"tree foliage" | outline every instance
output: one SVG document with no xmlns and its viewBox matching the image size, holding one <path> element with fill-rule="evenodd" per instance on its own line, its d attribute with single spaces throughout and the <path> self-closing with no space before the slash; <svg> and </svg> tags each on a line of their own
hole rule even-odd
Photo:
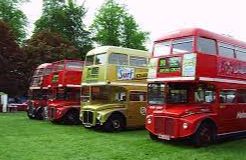
<svg viewBox="0 0 246 160">
<path fill-rule="evenodd" d="M 150 34 L 148 32 L 144 32 L 139 30 L 139 26 L 138 25 L 134 19 L 135 18 L 131 15 L 126 15 L 123 20 L 122 38 L 122 46 L 124 47 L 137 49 L 146 50 L 144 44 L 148 38 L 146 37 Z"/>
<path fill-rule="evenodd" d="M 23 42 L 23 41 L 26 37 L 27 34 L 25 26 L 26 28 L 27 24 L 27 18 L 23 12 L 19 8 L 19 4 L 23 2 L 25 2 L 28 0 L 1 0 L 0 3 L 0 19 L 7 23 L 10 27 L 12 32 L 16 39 L 19 44 Z"/>
<path fill-rule="evenodd" d="M 15 95 L 20 94 L 23 90 L 24 86 L 23 83 L 25 79 L 23 72 L 23 63 L 24 65 L 23 59 L 24 57 L 22 52 L 19 46 L 16 42 L 15 37 L 12 33 L 12 31 L 8 25 L 4 21 L 0 20 L 0 69 L 1 67 L 0 74 L 0 91 L 6 92 L 7 93 L 11 95 Z"/>
<path fill-rule="evenodd" d="M 84 28 L 86 28 L 83 22 L 83 19 L 86 13 L 86 8 L 85 10 L 84 4 L 80 6 L 76 5 L 73 1 L 74 0 L 68 0 L 68 4 L 67 2 L 66 4 L 64 0 L 56 1 L 58 0 L 44 0 L 43 7 L 43 13 L 41 17 L 35 24 L 36 25 L 35 29 L 35 33 L 47 29 L 51 32 L 59 33 L 62 37 L 70 41 L 80 52 L 80 54 L 78 58 L 84 58 L 86 52 L 87 53 L 92 47 L 92 42 L 90 36 L 90 32 L 89 32 Z"/>
<path fill-rule="evenodd" d="M 94 40 L 101 45 L 108 45 L 121 46 L 130 48 L 141 49 L 145 49 L 144 44 L 147 39 L 148 33 L 146 32 L 141 31 L 133 16 L 128 13 L 125 7 L 119 4 L 114 0 L 106 0 L 106 1 L 99 10 L 91 26 L 91 29 L 94 36 Z"/>
<path fill-rule="evenodd" d="M 112 0 L 108 0 L 107 2 L 103 4 L 103 6 L 99 9 L 98 13 L 95 18 L 91 27 L 94 34 L 94 37 L 95 41 L 102 45 L 110 45 L 119 46 L 121 45 L 120 36 L 121 36 L 120 29 L 122 18 L 122 16 L 124 12 L 123 8 Z"/>
<path fill-rule="evenodd" d="M 65 39 L 58 33 L 51 32 L 48 30 L 44 30 L 34 34 L 26 43 L 25 47 L 23 47 L 23 49 L 26 55 L 26 65 L 30 70 L 26 72 L 32 73 L 32 69 L 33 70 L 40 64 L 45 63 L 52 62 L 64 59 L 76 59 L 77 56 L 78 58 L 79 51 L 75 48 L 71 42 Z"/>
</svg>

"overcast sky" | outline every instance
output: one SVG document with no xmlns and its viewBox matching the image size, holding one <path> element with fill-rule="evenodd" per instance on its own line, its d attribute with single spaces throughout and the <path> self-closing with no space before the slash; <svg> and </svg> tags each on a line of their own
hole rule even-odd
<svg viewBox="0 0 246 160">
<path fill-rule="evenodd" d="M 149 49 L 151 49 L 151 46 L 154 40 L 160 37 L 167 32 L 186 27 L 199 27 L 222 34 L 228 34 L 236 38 L 241 40 L 246 41 L 246 17 L 245 19 L 246 11 L 245 7 L 246 5 L 246 1 L 242 0 L 117 0 L 121 3 L 127 5 L 129 12 L 133 15 L 143 31 L 147 31 L 150 32 L 150 39 L 147 43 Z M 42 0 L 30 0 L 30 2 L 23 5 L 22 8 L 29 20 L 29 31 L 32 31 L 33 27 L 32 23 L 36 21 L 41 15 L 42 4 Z M 97 9 L 99 9 L 102 4 L 105 0 L 86 0 L 85 6 L 88 10 L 85 21 L 85 25 L 90 25 L 92 21 Z M 77 0 L 77 4 L 82 4 L 83 0 Z"/>
</svg>

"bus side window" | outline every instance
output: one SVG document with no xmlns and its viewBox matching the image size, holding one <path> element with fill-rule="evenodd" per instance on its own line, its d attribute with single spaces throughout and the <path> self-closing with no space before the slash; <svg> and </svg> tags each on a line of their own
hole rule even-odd
<svg viewBox="0 0 246 160">
<path fill-rule="evenodd" d="M 236 57 L 237 59 L 242 61 L 246 61 L 246 50 L 244 49 L 240 49 L 236 50 Z"/>
<path fill-rule="evenodd" d="M 117 92 L 115 95 L 115 100 L 118 101 L 126 101 L 126 93 L 124 92 Z"/>
<path fill-rule="evenodd" d="M 238 103 L 246 103 L 246 90 L 239 90 L 238 93 Z"/>
<path fill-rule="evenodd" d="M 215 93 L 212 91 L 205 91 L 205 101 L 206 103 L 210 103 L 214 102 L 215 98 Z"/>
<path fill-rule="evenodd" d="M 197 87 L 197 91 L 196 89 L 194 93 L 195 95 L 195 102 L 200 103 L 213 103 L 215 100 L 215 94 L 213 90 L 207 89 L 205 87 L 205 89 L 201 87 L 199 87 L 198 89 Z"/>
<path fill-rule="evenodd" d="M 195 92 L 195 102 L 204 102 L 204 91 L 201 90 L 200 92 L 199 90 Z"/>
<path fill-rule="evenodd" d="M 235 103 L 236 101 L 236 91 L 230 90 L 224 90 L 220 92 L 220 103 Z"/>
<path fill-rule="evenodd" d="M 234 55 L 235 57 L 234 52 L 234 47 L 232 45 L 221 43 L 219 43 L 219 54 L 224 57 L 231 58 L 235 58 Z"/>
<path fill-rule="evenodd" d="M 146 92 L 142 92 L 135 91 L 131 92 L 130 93 L 130 101 L 146 101 Z"/>
<path fill-rule="evenodd" d="M 133 66 L 143 67 L 147 66 L 147 58 L 143 57 L 130 56 L 130 65 Z"/>
</svg>

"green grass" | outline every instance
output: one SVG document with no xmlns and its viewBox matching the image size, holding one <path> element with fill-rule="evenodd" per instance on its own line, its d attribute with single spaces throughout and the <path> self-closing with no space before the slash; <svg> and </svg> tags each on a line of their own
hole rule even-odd
<svg viewBox="0 0 246 160">
<path fill-rule="evenodd" d="M 69 126 L 55 125 L 46 121 L 29 120 L 24 113 L 0 113 L 0 160 L 84 160 L 107 160 L 111 159 L 116 160 L 123 160 L 127 159 L 138 160 L 144 160 L 148 159 L 155 160 L 211 160 L 246 160 L 246 139 L 241 139 L 222 143 L 199 149 L 180 143 L 174 143 L 156 142 L 149 139 L 148 134 L 145 130 L 127 131 L 119 133 L 105 133 L 83 128 L 82 126 Z"/>
</svg>

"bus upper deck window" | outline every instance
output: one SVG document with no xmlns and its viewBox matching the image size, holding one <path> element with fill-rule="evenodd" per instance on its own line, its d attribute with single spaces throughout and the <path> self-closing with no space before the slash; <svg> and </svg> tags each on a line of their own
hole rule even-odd
<svg viewBox="0 0 246 160">
<path fill-rule="evenodd" d="M 46 68 L 44 71 L 44 75 L 48 75 L 52 72 L 52 68 Z"/>
<path fill-rule="evenodd" d="M 223 43 L 219 43 L 219 54 L 224 57 L 230 58 L 234 58 L 235 54 L 234 56 L 234 50 L 235 50 L 234 46 L 227 44 Z"/>
<path fill-rule="evenodd" d="M 40 68 L 42 69 L 38 69 L 34 72 L 34 76 L 41 76 L 43 73 L 44 68 Z"/>
<path fill-rule="evenodd" d="M 68 62 L 66 65 L 66 69 L 75 70 L 80 70 L 78 71 L 82 70 L 82 68 L 83 64 L 80 62 Z"/>
<path fill-rule="evenodd" d="M 93 65 L 94 59 L 94 55 L 90 56 L 87 56 L 86 59 L 86 66 L 88 66 Z"/>
<path fill-rule="evenodd" d="M 191 37 L 187 37 L 189 38 L 185 38 L 174 40 L 172 44 L 172 52 L 175 53 L 187 53 L 192 52 L 193 48 L 193 39 L 195 38 Z"/>
<path fill-rule="evenodd" d="M 197 41 L 197 45 L 198 51 L 203 53 L 215 55 L 216 53 L 216 41 L 214 40 L 201 37 L 198 37 Z"/>
<path fill-rule="evenodd" d="M 156 43 L 154 46 L 154 57 L 157 57 L 165 55 L 169 55 L 171 50 L 170 43 L 170 41 L 168 41 L 164 42 Z"/>
<path fill-rule="evenodd" d="M 60 71 L 64 69 L 64 63 L 62 62 L 63 63 L 59 63 L 55 64 L 53 69 L 55 70 L 53 71 L 57 71 L 55 72 Z"/>
<path fill-rule="evenodd" d="M 109 64 L 126 65 L 128 65 L 128 55 L 119 53 L 111 53 L 109 57 Z"/>
<path fill-rule="evenodd" d="M 237 49 L 236 52 L 236 58 L 239 60 L 246 61 L 246 50 L 244 49 Z"/>
<path fill-rule="evenodd" d="M 106 62 L 106 54 L 99 54 L 95 56 L 95 64 L 105 64 Z"/>
</svg>

